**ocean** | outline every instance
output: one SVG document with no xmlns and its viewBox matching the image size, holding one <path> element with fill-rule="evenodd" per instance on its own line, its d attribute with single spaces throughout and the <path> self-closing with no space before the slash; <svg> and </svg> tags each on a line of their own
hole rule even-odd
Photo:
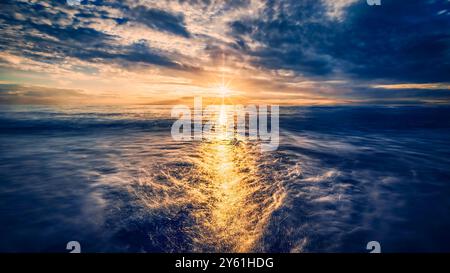
<svg viewBox="0 0 450 273">
<path fill-rule="evenodd" d="M 170 106 L 12 106 L 2 105 L 0 113 L 0 252 L 66 252 L 67 241 L 79 241 L 82 252 L 368 252 L 366 246 L 369 241 L 378 241 L 383 252 L 424 252 L 450 251 L 450 106 L 348 106 L 280 107 L 280 143 L 277 151 L 261 152 L 256 142 L 223 140 L 183 142 L 173 140 L 170 133 L 174 119 L 170 117 Z"/>
</svg>

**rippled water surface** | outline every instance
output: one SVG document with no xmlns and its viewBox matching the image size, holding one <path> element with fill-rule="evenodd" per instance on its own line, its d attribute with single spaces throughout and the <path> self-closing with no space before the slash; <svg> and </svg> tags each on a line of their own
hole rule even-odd
<svg viewBox="0 0 450 273">
<path fill-rule="evenodd" d="M 170 106 L 85 107 L 0 106 L 0 251 L 65 251 L 66 242 L 78 240 L 85 252 L 365 252 L 367 242 L 375 240 L 381 243 L 383 251 L 450 251 L 450 107 L 282 107 L 280 120 L 281 138 L 279 149 L 273 152 L 261 152 L 257 143 L 250 141 L 232 141 L 218 138 L 197 142 L 178 142 L 171 139 L 170 131 L 173 121 L 170 117 Z"/>
</svg>

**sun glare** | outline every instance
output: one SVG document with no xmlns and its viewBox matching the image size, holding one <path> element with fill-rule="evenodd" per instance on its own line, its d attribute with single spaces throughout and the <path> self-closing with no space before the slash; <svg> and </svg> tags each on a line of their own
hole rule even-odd
<svg viewBox="0 0 450 273">
<path fill-rule="evenodd" d="M 227 97 L 229 96 L 231 92 L 229 88 L 228 87 L 224 85 L 220 85 L 218 88 L 219 93 L 221 96 L 222 97 Z"/>
</svg>

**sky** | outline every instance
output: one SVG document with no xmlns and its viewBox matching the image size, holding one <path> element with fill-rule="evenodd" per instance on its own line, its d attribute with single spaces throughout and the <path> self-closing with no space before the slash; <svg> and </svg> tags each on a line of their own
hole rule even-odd
<svg viewBox="0 0 450 273">
<path fill-rule="evenodd" d="M 370 6 L 363 0 L 282 0 L 278 1 L 242 0 L 125 0 L 121 1 L 99 0 L 42 1 L 32 0 L 1 0 L 0 8 L 0 104 L 175 104 L 191 100 L 195 95 L 210 98 L 226 95 L 235 103 L 264 103 L 286 105 L 396 104 L 448 104 L 450 100 L 450 0 L 382 0 L 382 6 Z"/>
</svg>

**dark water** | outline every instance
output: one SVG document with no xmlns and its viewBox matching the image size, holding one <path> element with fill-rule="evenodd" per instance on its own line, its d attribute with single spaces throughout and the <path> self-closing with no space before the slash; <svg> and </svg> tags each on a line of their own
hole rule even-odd
<svg viewBox="0 0 450 273">
<path fill-rule="evenodd" d="M 0 106 L 0 252 L 51 251 L 64 252 L 68 241 L 80 241 L 83 252 L 194 252 L 213 251 L 295 252 L 366 252 L 367 241 L 380 241 L 383 252 L 450 251 L 450 107 L 287 107 L 280 110 L 281 143 L 277 152 L 261 153 L 254 143 L 222 141 L 202 142 L 176 142 L 171 139 L 170 130 L 173 121 L 169 118 L 170 108 L 150 106 L 120 107 L 78 107 Z"/>
</svg>

